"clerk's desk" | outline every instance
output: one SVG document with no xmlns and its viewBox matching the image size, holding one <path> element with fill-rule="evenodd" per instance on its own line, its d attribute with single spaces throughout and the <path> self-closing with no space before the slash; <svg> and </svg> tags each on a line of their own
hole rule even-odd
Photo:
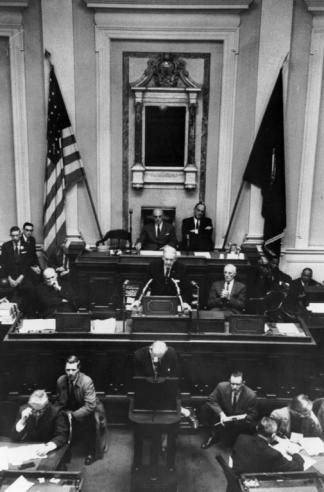
<svg viewBox="0 0 324 492">
<path fill-rule="evenodd" d="M 126 323 L 126 331 L 122 331 L 123 323 L 118 320 L 117 325 L 119 330 L 116 334 L 71 333 L 19 333 L 16 326 L 12 326 L 9 332 L 0 346 L 0 387 L 3 394 L 15 398 L 28 395 L 35 389 L 41 387 L 54 394 L 56 390 L 56 380 L 63 370 L 64 360 L 72 353 L 76 352 L 82 361 L 84 371 L 94 380 L 96 389 L 107 406 L 110 423 L 127 423 L 128 392 L 132 391 L 132 379 L 134 372 L 133 354 L 138 348 L 149 345 L 157 337 L 175 348 L 178 355 L 181 377 L 179 385 L 179 391 L 188 395 L 184 405 L 200 407 L 219 381 L 226 380 L 232 367 L 239 367 L 243 370 L 250 387 L 255 388 L 261 397 L 271 397 L 290 398 L 292 393 L 308 393 L 313 384 L 313 376 L 320 373 L 324 363 L 323 357 L 305 326 L 305 335 L 299 338 L 279 335 L 257 335 L 232 334 L 227 331 L 220 333 L 172 333 L 154 334 L 147 332 L 132 333 Z"/>
<path fill-rule="evenodd" d="M 21 468 L 17 465 L 10 465 L 9 470 L 13 470 L 20 471 L 18 470 L 40 471 L 53 471 L 58 470 L 63 463 L 63 462 L 70 445 L 66 444 L 52 451 L 44 458 L 28 459 L 25 463 L 31 466 L 25 466 L 23 464 Z M 23 447 L 29 444 L 37 444 L 35 443 L 30 443 L 26 442 L 20 443 L 10 441 L 0 440 L 0 449 L 5 447 L 9 448 L 18 449 Z"/>
<path fill-rule="evenodd" d="M 80 300 L 80 305 L 93 311 L 121 309 L 122 305 L 122 285 L 127 280 L 141 287 L 144 283 L 149 264 L 153 261 L 160 261 L 160 257 L 134 254 L 110 255 L 103 252 L 93 251 L 89 252 L 85 251 L 77 257 L 73 266 L 73 273 L 74 285 Z M 201 304 L 206 304 L 212 281 L 223 279 L 223 268 L 228 263 L 233 263 L 237 268 L 238 272 L 237 279 L 246 284 L 251 267 L 247 258 L 228 258 L 218 251 L 210 252 L 210 258 L 199 256 L 189 252 L 182 253 L 177 260 L 186 266 L 188 280 L 194 280 L 200 287 L 200 298 Z"/>
<path fill-rule="evenodd" d="M 59 471 L 61 472 L 43 471 L 11 471 L 4 471 L 0 472 L 0 492 L 3 492 L 18 479 L 22 476 L 29 482 L 34 484 L 31 488 L 27 489 L 31 492 L 81 492 L 83 483 L 82 474 L 79 472 L 67 472 Z"/>
</svg>

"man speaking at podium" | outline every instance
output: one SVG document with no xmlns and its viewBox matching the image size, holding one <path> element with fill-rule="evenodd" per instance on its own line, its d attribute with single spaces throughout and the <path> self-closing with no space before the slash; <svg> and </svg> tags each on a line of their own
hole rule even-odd
<svg viewBox="0 0 324 492">
<path fill-rule="evenodd" d="M 163 256 L 161 260 L 152 262 L 149 266 L 146 282 L 139 298 L 133 304 L 133 308 L 139 308 L 142 300 L 143 296 L 149 293 L 153 296 L 178 296 L 183 311 L 190 311 L 191 285 L 185 278 L 185 266 L 182 264 L 176 261 L 176 249 L 168 245 L 163 248 Z"/>
</svg>

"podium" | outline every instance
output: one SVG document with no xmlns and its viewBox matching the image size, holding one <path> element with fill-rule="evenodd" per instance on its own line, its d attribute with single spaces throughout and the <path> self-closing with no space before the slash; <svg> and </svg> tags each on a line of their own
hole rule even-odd
<svg viewBox="0 0 324 492">
<path fill-rule="evenodd" d="M 177 483 L 175 471 L 176 438 L 181 417 L 181 409 L 180 400 L 175 394 L 177 378 L 159 378 L 155 380 L 151 378 L 134 378 L 136 383 L 142 383 L 134 388 L 142 393 L 130 397 L 129 414 L 129 419 L 133 426 L 134 434 L 134 456 L 132 472 L 131 492 L 155 491 L 160 492 L 177 492 Z M 165 433 L 167 437 L 166 462 L 162 465 L 161 447 L 162 437 Z M 143 449 L 145 440 L 149 440 L 149 463 L 145 463 Z M 165 395 L 163 405 L 159 404 Z M 143 384 L 146 380 L 147 385 Z M 147 398 L 144 397 L 147 392 Z"/>
</svg>

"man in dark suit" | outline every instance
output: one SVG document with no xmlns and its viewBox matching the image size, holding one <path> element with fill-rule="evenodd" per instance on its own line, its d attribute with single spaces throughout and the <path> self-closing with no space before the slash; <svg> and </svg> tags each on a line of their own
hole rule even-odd
<svg viewBox="0 0 324 492">
<path fill-rule="evenodd" d="M 88 465 L 94 462 L 96 442 L 96 430 L 94 414 L 96 409 L 96 391 L 92 379 L 88 376 L 80 371 L 80 360 L 74 355 L 67 358 L 65 365 L 65 374 L 59 377 L 57 381 L 57 388 L 58 402 L 66 411 L 70 413 L 72 420 L 73 431 L 81 435 L 86 447 L 86 453 L 85 464 Z"/>
<path fill-rule="evenodd" d="M 21 240 L 21 233 L 19 227 L 13 226 L 10 231 L 11 240 L 4 243 L 1 249 L 1 265 L 2 263 L 1 275 L 5 278 L 12 290 L 12 296 L 11 300 L 14 302 L 18 302 L 20 308 L 23 313 L 28 315 L 33 312 L 34 300 L 33 302 L 34 292 L 33 285 L 30 278 L 29 271 L 30 260 L 27 249 Z"/>
<path fill-rule="evenodd" d="M 41 270 L 38 259 L 36 251 L 36 243 L 35 239 L 32 234 L 33 234 L 34 227 L 32 223 L 28 222 L 24 222 L 21 238 L 21 243 L 27 251 L 28 260 L 30 272 L 29 273 L 31 280 L 35 283 L 39 282 L 40 278 Z"/>
<path fill-rule="evenodd" d="M 56 407 L 49 402 L 48 397 L 45 390 L 36 390 L 30 396 L 27 405 L 24 405 L 20 408 L 17 420 L 13 430 L 13 440 L 18 441 L 41 442 L 37 451 L 38 455 L 45 455 L 49 452 L 66 444 L 69 436 L 69 424 L 67 414 L 63 411 L 61 407 Z"/>
<path fill-rule="evenodd" d="M 173 377 L 179 377 L 179 371 L 178 358 L 176 352 L 173 347 L 168 347 L 165 342 L 159 341 L 155 341 L 149 346 L 143 347 L 134 352 L 135 376 L 158 378 Z M 195 413 L 192 409 L 181 407 L 181 413 L 183 417 L 187 418 L 194 429 L 197 429 L 198 423 Z"/>
<path fill-rule="evenodd" d="M 207 305 L 209 309 L 224 311 L 227 314 L 233 314 L 240 313 L 245 306 L 246 300 L 246 286 L 243 284 L 235 280 L 237 271 L 235 265 L 227 264 L 224 268 L 224 281 L 216 281 L 212 284 L 209 295 Z"/>
<path fill-rule="evenodd" d="M 39 310 L 40 316 L 45 318 L 54 317 L 55 312 L 70 312 L 76 310 L 76 297 L 73 291 L 67 282 L 59 281 L 56 271 L 52 268 L 46 268 L 43 272 L 43 276 L 44 282 L 37 287 L 36 296 L 39 306 Z"/>
<path fill-rule="evenodd" d="M 307 296 L 305 292 L 305 287 L 311 286 L 321 285 L 313 279 L 313 272 L 311 268 L 304 268 L 302 271 L 301 276 L 291 282 L 286 302 L 286 306 L 288 311 L 293 313 L 300 314 L 305 314 L 306 308 L 309 303 Z"/>
<path fill-rule="evenodd" d="M 191 309 L 189 304 L 191 299 L 191 288 L 190 284 L 185 277 L 185 267 L 183 264 L 176 262 L 176 250 L 170 246 L 165 246 L 163 252 L 163 258 L 153 262 L 149 266 L 146 281 L 144 287 L 138 300 L 133 303 L 133 308 L 139 308 L 142 297 L 150 292 L 151 295 L 164 296 L 179 296 L 180 293 L 182 304 L 182 309 L 187 311 Z"/>
<path fill-rule="evenodd" d="M 157 250 L 162 249 L 166 245 L 176 247 L 178 243 L 175 231 L 174 226 L 170 224 L 163 220 L 163 211 L 157 208 L 153 210 L 153 216 L 154 222 L 144 225 L 140 234 L 140 236 L 136 243 L 136 248 L 138 251 L 142 249 L 145 250 Z"/>
<path fill-rule="evenodd" d="M 198 202 L 194 208 L 194 216 L 184 219 L 182 223 L 182 238 L 181 249 L 193 251 L 209 251 L 213 249 L 213 243 L 212 238 L 213 228 L 211 218 L 205 217 L 206 205 L 202 202 Z"/>
<path fill-rule="evenodd" d="M 223 439 L 232 444 L 240 433 L 245 432 L 251 432 L 255 425 L 257 416 L 256 395 L 254 391 L 245 385 L 241 371 L 236 371 L 231 374 L 229 381 L 220 382 L 209 396 L 206 403 L 202 409 L 202 417 L 205 422 L 211 429 L 209 437 L 201 445 L 202 449 L 207 449 L 219 440 Z M 245 418 L 239 420 L 235 420 L 235 416 L 245 414 Z"/>
<path fill-rule="evenodd" d="M 247 435 L 241 434 L 235 443 L 232 454 L 234 471 L 238 474 L 241 473 L 264 473 L 294 471 L 303 471 L 304 460 L 298 453 L 294 453 L 294 449 L 287 449 L 287 454 L 291 456 L 291 461 L 282 455 L 279 451 L 275 449 L 275 445 L 277 426 L 276 422 L 272 419 L 268 417 L 263 417 L 257 427 L 257 435 Z"/>
</svg>

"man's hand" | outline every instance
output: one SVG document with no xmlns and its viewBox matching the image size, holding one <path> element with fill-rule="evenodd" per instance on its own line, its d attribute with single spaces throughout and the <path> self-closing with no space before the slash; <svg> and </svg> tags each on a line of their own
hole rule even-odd
<svg viewBox="0 0 324 492">
<path fill-rule="evenodd" d="M 41 271 L 40 267 L 37 265 L 33 266 L 30 267 L 32 271 L 38 275 L 40 275 Z"/>
<path fill-rule="evenodd" d="M 220 421 L 221 425 L 223 425 L 228 421 L 230 420 L 223 411 L 219 416 L 220 417 Z"/>
<path fill-rule="evenodd" d="M 186 313 L 192 312 L 191 311 L 191 307 L 188 303 L 185 302 L 182 304 L 183 308 L 183 312 Z"/>
<path fill-rule="evenodd" d="M 142 243 L 141 242 L 137 242 L 135 245 L 136 250 L 139 252 L 140 251 L 142 247 Z"/>
<path fill-rule="evenodd" d="M 230 292 L 227 290 L 223 289 L 221 292 L 221 296 L 219 296 L 223 299 L 229 299 L 230 295 Z"/>
<path fill-rule="evenodd" d="M 57 447 L 55 443 L 51 441 L 47 442 L 49 443 L 44 443 L 39 445 L 36 449 L 36 454 L 41 457 L 45 457 L 46 455 Z"/>
<path fill-rule="evenodd" d="M 61 287 L 58 283 L 56 279 L 53 284 L 54 289 L 58 291 L 61 291 Z"/>
<path fill-rule="evenodd" d="M 21 419 L 20 419 L 23 424 L 25 424 L 28 419 L 32 414 L 32 410 L 31 407 L 27 407 L 22 411 L 21 415 Z"/>
<path fill-rule="evenodd" d="M 16 286 L 16 281 L 14 280 L 9 276 L 8 279 L 9 284 L 11 288 L 15 288 Z"/>
</svg>

